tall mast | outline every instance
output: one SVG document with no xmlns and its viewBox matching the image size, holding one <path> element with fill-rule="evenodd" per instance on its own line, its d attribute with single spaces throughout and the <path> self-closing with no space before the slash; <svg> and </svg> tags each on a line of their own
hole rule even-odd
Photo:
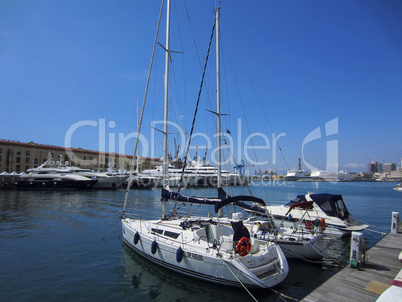
<svg viewBox="0 0 402 302">
<path fill-rule="evenodd" d="M 217 162 L 218 162 L 217 166 L 218 172 L 217 179 L 218 185 L 217 183 L 218 188 L 221 188 L 222 181 L 221 180 L 221 125 L 220 102 L 220 45 L 219 41 L 220 39 L 219 35 L 220 31 L 219 26 L 219 17 L 220 7 L 218 7 L 216 11 L 216 65 L 217 87 L 217 93 L 216 97 L 217 101 L 217 146 L 218 150 L 217 155 Z"/>
<path fill-rule="evenodd" d="M 164 189 L 168 188 L 167 187 L 168 163 L 167 137 L 168 131 L 168 126 L 167 122 L 168 118 L 168 87 L 169 65 L 169 60 L 170 38 L 170 0 L 168 0 L 167 3 L 166 36 L 166 43 L 165 47 L 166 51 L 165 58 L 165 70 L 164 87 L 165 91 L 164 100 L 164 128 L 163 135 L 164 133 L 163 154 L 163 177 L 162 184 Z M 162 201 L 162 219 L 164 219 L 166 215 L 166 201 Z"/>
<path fill-rule="evenodd" d="M 169 60 L 170 38 L 170 0 L 167 0 L 167 11 L 166 38 L 166 42 L 165 49 L 166 47 L 165 62 L 165 69 L 164 88 L 165 92 L 164 97 L 164 130 L 163 135 L 164 133 L 163 148 L 163 188 L 167 187 L 168 163 L 167 141 L 168 127 L 168 87 L 169 65 Z"/>
<path fill-rule="evenodd" d="M 137 131 L 138 133 L 139 125 L 139 100 L 137 96 Z M 138 176 L 139 170 L 139 157 L 140 156 L 136 155 L 136 170 L 135 172 Z"/>
</svg>

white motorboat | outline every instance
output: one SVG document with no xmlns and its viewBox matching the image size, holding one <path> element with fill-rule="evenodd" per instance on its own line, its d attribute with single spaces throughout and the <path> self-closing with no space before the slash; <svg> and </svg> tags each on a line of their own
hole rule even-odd
<svg viewBox="0 0 402 302">
<path fill-rule="evenodd" d="M 70 187 L 74 187 L 73 182 L 78 180 L 77 187 L 83 187 L 78 181 L 85 181 L 91 184 L 90 186 L 84 186 L 85 187 L 97 189 L 118 189 L 128 177 L 128 175 L 115 175 L 105 172 L 96 172 L 90 169 L 82 168 L 74 166 L 69 166 L 69 162 L 67 160 L 64 164 L 60 156 L 60 161 L 55 162 L 49 153 L 47 161 L 38 167 L 27 170 L 29 174 L 21 175 L 21 182 L 18 183 L 18 187 L 32 186 L 39 187 L 61 187 L 65 186 Z M 58 179 L 58 181 L 53 181 L 53 183 L 48 181 L 43 184 L 43 180 L 47 180 Z M 38 183 L 42 180 L 42 184 Z"/>
<path fill-rule="evenodd" d="M 329 257 L 327 251 L 329 247 L 333 242 L 333 239 L 323 234 L 323 229 L 320 225 L 317 228 L 313 227 L 307 230 L 301 225 L 296 223 L 291 226 L 281 224 L 277 225 L 272 218 L 268 218 L 269 214 L 263 215 L 254 215 L 254 207 L 244 205 L 252 214 L 244 220 L 243 212 L 234 212 L 231 219 L 220 218 L 220 222 L 228 224 L 235 222 L 240 221 L 247 227 L 250 233 L 251 237 L 261 240 L 277 243 L 281 248 L 287 258 L 308 259 L 320 259 Z"/>
<path fill-rule="evenodd" d="M 399 185 L 396 185 L 393 189 L 397 191 L 402 191 L 402 187 L 401 184 L 397 184 Z"/>
<path fill-rule="evenodd" d="M 327 234 L 341 236 L 350 234 L 353 231 L 362 231 L 368 228 L 369 226 L 365 224 L 361 224 L 358 219 L 357 219 L 350 214 L 343 200 L 342 195 L 330 194 L 326 193 L 320 194 L 313 194 L 309 193 L 305 195 L 298 195 L 297 198 L 284 205 L 271 206 L 267 206 L 266 209 L 271 214 L 274 219 L 278 219 L 288 224 L 292 224 L 296 221 L 302 220 L 306 224 L 306 228 L 311 228 L 312 224 L 319 224 L 321 219 L 325 219 L 326 228 L 325 233 Z"/>
<path fill-rule="evenodd" d="M 329 257 L 327 250 L 334 240 L 324 235 L 321 231 L 317 232 L 313 230 L 306 230 L 301 226 L 296 226 L 295 228 L 287 227 L 281 225 L 277 226 L 272 219 L 267 220 L 260 217 L 252 216 L 243 222 L 243 223 L 251 229 L 251 236 L 258 239 L 276 242 L 281 248 L 287 258 L 310 259 L 320 259 Z"/>
<path fill-rule="evenodd" d="M 19 180 L 15 182 L 15 188 L 37 188 L 44 189 L 53 188 L 51 189 L 60 188 L 83 189 L 91 189 L 97 181 L 80 175 L 75 174 L 63 168 L 55 167 L 54 163 L 46 161 L 45 163 L 38 167 L 27 170 L 28 174 L 21 174 Z"/>
<path fill-rule="evenodd" d="M 223 206 L 239 200 L 235 198 L 228 198 L 221 193 L 217 198 L 201 198 L 187 197 L 168 191 L 167 120 L 168 75 L 169 59 L 169 34 L 170 0 L 167 0 L 167 16 L 165 74 L 165 104 L 164 145 L 162 189 L 162 212 L 161 219 L 151 220 L 132 218 L 125 210 L 131 182 L 131 175 L 129 181 L 121 219 L 122 227 L 123 241 L 134 251 L 153 262 L 174 271 L 188 276 L 222 285 L 256 288 L 268 288 L 277 285 L 286 278 L 289 268 L 285 257 L 279 246 L 274 243 L 260 240 L 251 237 L 249 232 L 241 223 L 233 226 L 225 225 L 209 218 L 192 216 L 183 218 L 169 217 L 167 213 L 167 204 L 169 200 L 177 200 L 182 199 L 187 202 L 206 204 L 215 204 L 215 212 L 218 213 Z M 221 184 L 220 165 L 220 137 L 218 134 L 218 179 L 217 184 L 219 193 Z M 219 7 L 216 11 L 217 55 L 219 57 L 219 17 Z M 219 75 L 217 85 L 217 116 L 218 133 L 220 133 L 219 93 Z M 247 197 L 246 200 L 260 201 L 253 197 Z M 135 150 L 138 144 L 137 140 Z"/>
<path fill-rule="evenodd" d="M 112 175 L 105 172 L 96 172 L 92 170 L 73 166 L 65 166 L 62 168 L 75 174 L 79 175 L 95 180 L 94 189 L 116 189 L 120 188 L 122 184 L 128 177 L 128 175 Z"/>
</svg>

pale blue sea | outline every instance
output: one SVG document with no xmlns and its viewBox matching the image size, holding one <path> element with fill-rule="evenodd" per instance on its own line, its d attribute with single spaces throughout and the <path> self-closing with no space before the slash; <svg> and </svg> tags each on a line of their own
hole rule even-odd
<svg viewBox="0 0 402 302">
<path fill-rule="evenodd" d="M 122 208 L 125 191 L 26 191 L 0 190 L 0 301 L 221 301 L 253 301 L 244 289 L 222 287 L 188 278 L 159 267 L 135 254 L 122 244 L 119 212 Z M 335 183 L 291 182 L 269 183 L 256 182 L 249 187 L 254 196 L 260 197 L 272 204 L 285 203 L 299 194 L 305 194 L 309 192 L 342 194 L 350 213 L 371 226 L 370 231 L 363 231 L 367 246 L 375 244 L 382 236 L 379 232 L 390 232 L 392 210 L 402 213 L 402 193 L 391 190 L 396 183 Z M 287 280 L 275 287 L 276 291 L 299 300 L 339 270 L 337 267 L 294 260 L 289 260 L 290 270 Z M 133 190 L 130 195 L 130 211 L 139 213 L 144 217 L 158 217 L 160 213 L 159 190 Z M 284 301 L 272 290 L 253 290 L 252 293 L 258 301 Z M 349 253 L 347 239 L 340 240 L 334 248 L 338 252 L 339 259 L 345 264 Z M 182 191 L 185 195 L 214 196 L 216 189 L 194 189 Z M 229 194 L 249 194 L 247 187 L 236 187 L 227 189 Z M 190 211 L 195 210 L 197 206 L 193 206 Z"/>
</svg>

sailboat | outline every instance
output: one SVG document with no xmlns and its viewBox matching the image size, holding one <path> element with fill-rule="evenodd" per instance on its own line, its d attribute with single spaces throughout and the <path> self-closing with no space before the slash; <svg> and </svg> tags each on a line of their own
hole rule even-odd
<svg viewBox="0 0 402 302">
<path fill-rule="evenodd" d="M 238 196 L 229 198 L 220 187 L 220 152 L 218 152 L 218 198 L 209 198 L 185 197 L 178 193 L 170 192 L 167 183 L 168 162 L 167 149 L 167 101 L 168 97 L 169 39 L 170 0 L 167 0 L 167 15 L 165 71 L 165 114 L 163 167 L 162 212 L 161 218 L 156 220 L 147 220 L 132 218 L 125 211 L 125 205 L 121 218 L 123 239 L 124 243 L 137 253 L 157 264 L 179 273 L 198 279 L 218 284 L 231 286 L 253 288 L 270 288 L 280 283 L 286 278 L 289 269 L 287 261 L 280 247 L 274 243 L 259 240 L 251 237 L 248 231 L 241 222 L 230 226 L 219 223 L 219 216 L 217 221 L 203 217 L 197 217 L 169 218 L 167 214 L 167 204 L 169 200 L 186 200 L 187 202 L 214 205 L 215 213 L 219 213 L 224 206 L 235 203 L 244 203 L 240 200 L 264 203 L 261 199 L 250 196 Z M 217 89 L 218 151 L 220 142 L 219 81 L 219 68 L 217 74 Z M 219 7 L 215 17 L 217 38 L 217 66 L 219 66 Z"/>
</svg>

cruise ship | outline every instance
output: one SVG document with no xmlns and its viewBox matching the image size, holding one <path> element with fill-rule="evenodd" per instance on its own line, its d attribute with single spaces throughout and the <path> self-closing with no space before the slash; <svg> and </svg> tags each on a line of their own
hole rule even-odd
<svg viewBox="0 0 402 302">
<path fill-rule="evenodd" d="M 309 179 L 310 177 L 309 173 L 303 170 L 296 170 L 294 171 L 288 171 L 285 177 L 285 180 L 290 181 L 296 181 L 305 179 Z"/>
<path fill-rule="evenodd" d="M 334 172 L 323 171 L 321 170 L 311 171 L 311 176 L 310 176 L 312 180 L 316 180 L 331 181 L 338 181 L 338 173 Z"/>
<path fill-rule="evenodd" d="M 298 170 L 294 170 L 288 171 L 285 177 L 285 180 L 288 181 L 296 181 L 300 180 L 309 179 L 310 176 L 309 173 L 301 169 L 301 160 L 299 157 L 298 162 Z"/>
</svg>

